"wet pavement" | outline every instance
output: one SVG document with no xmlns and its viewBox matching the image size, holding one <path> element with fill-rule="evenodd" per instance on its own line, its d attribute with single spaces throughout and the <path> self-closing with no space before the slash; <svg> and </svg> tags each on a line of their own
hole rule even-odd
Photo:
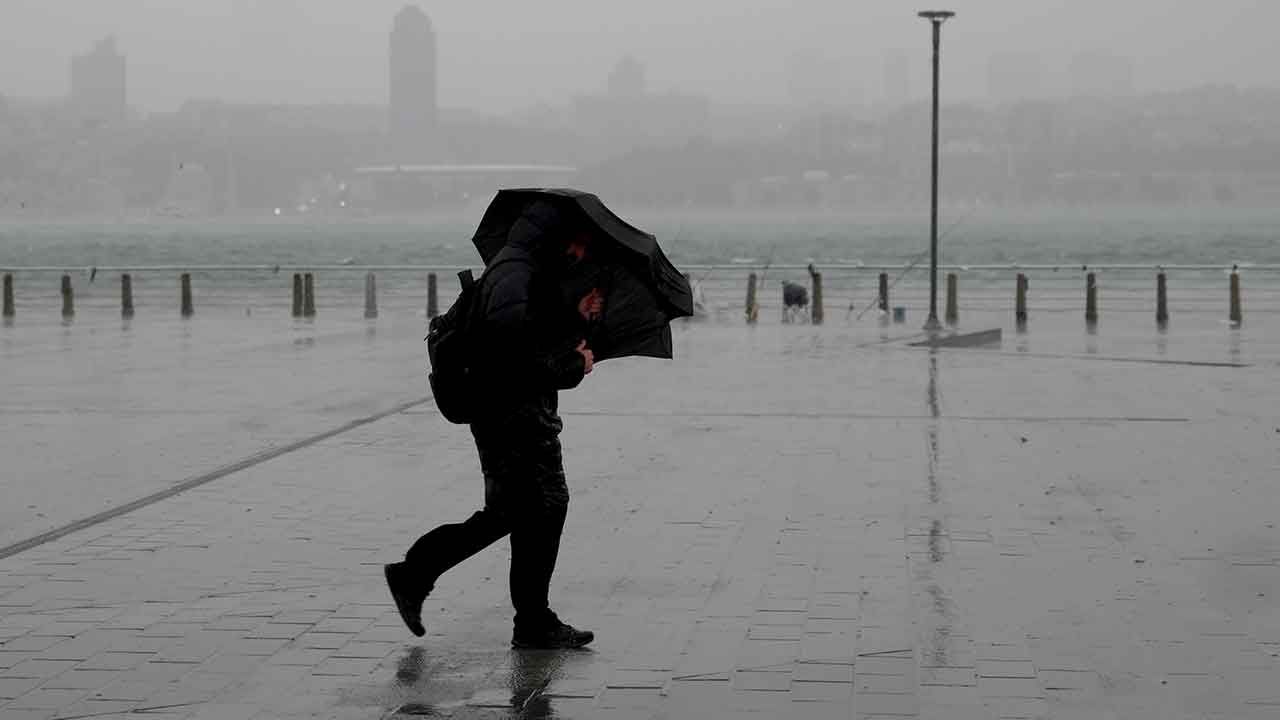
<svg viewBox="0 0 1280 720">
<path fill-rule="evenodd" d="M 602 364 L 580 391 L 564 395 L 566 463 L 572 499 L 552 600 L 564 619 L 598 633 L 588 652 L 512 652 L 504 544 L 486 551 L 443 578 L 423 609 L 429 635 L 419 640 L 404 630 L 383 585 L 380 564 L 397 559 L 417 533 L 475 510 L 482 494 L 470 434 L 439 419 L 426 395 L 419 317 L 301 323 L 209 313 L 191 320 L 30 325 L 0 329 L 6 384 L 0 403 L 0 492 L 0 717 L 5 718 L 887 718 L 1272 718 L 1280 716 L 1280 389 L 1280 322 L 1259 313 L 1236 331 L 1205 315 L 1156 334 L 1145 318 L 1112 316 L 1092 335 L 1066 316 L 1040 319 L 1025 336 L 1007 327 L 1000 348 L 963 350 L 912 348 L 913 331 L 900 326 L 686 324 L 676 331 L 677 362 L 621 361 Z M 967 328 L 998 326 L 1007 318 L 973 315 Z M 14 545 L 52 531 L 40 545 Z"/>
</svg>

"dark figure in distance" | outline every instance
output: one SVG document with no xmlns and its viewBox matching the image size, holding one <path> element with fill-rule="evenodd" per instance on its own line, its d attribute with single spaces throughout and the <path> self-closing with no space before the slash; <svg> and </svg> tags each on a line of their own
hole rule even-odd
<svg viewBox="0 0 1280 720">
<path fill-rule="evenodd" d="M 803 313 L 807 310 L 809 303 L 808 291 L 804 286 L 787 281 L 783 281 L 783 291 L 784 321 L 789 322 L 798 316 L 803 318 Z"/>
<path fill-rule="evenodd" d="M 530 211 L 513 226 L 507 246 L 494 258 L 482 279 L 473 324 L 477 345 L 477 368 L 485 393 L 478 399 L 480 418 L 471 424 L 484 479 L 484 507 L 462 523 L 441 525 L 422 536 L 408 551 L 404 561 L 385 566 L 386 579 L 405 624 L 418 637 L 426 633 L 421 620 L 421 605 L 443 573 L 505 536 L 511 535 L 510 593 L 515 612 L 512 645 L 519 648 L 568 648 L 588 645 L 595 636 L 563 623 L 549 607 L 548 594 L 569 503 L 559 439 L 558 391 L 575 388 L 592 369 L 594 357 L 584 338 L 588 322 L 602 313 L 603 293 L 591 286 L 591 236 L 548 207 L 546 212 Z"/>
</svg>

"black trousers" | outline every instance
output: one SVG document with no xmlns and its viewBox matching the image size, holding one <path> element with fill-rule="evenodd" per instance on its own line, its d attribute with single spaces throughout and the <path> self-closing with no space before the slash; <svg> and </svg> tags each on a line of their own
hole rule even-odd
<svg viewBox="0 0 1280 720">
<path fill-rule="evenodd" d="M 555 567 L 568 504 L 568 494 L 557 427 L 503 424 L 494 426 L 472 425 L 479 454 L 485 487 L 484 507 L 462 523 L 441 525 L 422 536 L 406 553 L 406 563 L 420 575 L 425 586 L 433 585 L 440 575 L 503 537 L 510 535 L 511 554 L 510 591 L 517 629 L 536 629 L 558 622 L 548 603 L 549 584 Z"/>
</svg>

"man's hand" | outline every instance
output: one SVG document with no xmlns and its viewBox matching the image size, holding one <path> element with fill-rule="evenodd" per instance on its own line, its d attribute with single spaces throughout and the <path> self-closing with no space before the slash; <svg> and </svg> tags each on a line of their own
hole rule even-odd
<svg viewBox="0 0 1280 720">
<path fill-rule="evenodd" d="M 603 311 L 604 297 L 602 292 L 599 288 L 595 288 L 578 302 L 578 312 L 584 320 L 590 321 L 599 317 Z"/>
<path fill-rule="evenodd" d="M 594 355 L 592 350 L 588 348 L 585 340 L 579 342 L 579 344 L 576 349 L 577 352 L 581 354 L 584 359 L 584 375 L 592 373 L 594 362 Z"/>
</svg>

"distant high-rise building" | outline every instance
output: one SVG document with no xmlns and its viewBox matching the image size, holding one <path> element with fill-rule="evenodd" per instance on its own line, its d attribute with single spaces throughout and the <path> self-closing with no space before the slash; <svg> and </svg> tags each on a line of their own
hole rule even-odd
<svg viewBox="0 0 1280 720">
<path fill-rule="evenodd" d="M 92 51 L 72 58 L 70 69 L 70 101 L 73 108 L 85 120 L 96 122 L 118 122 L 124 119 L 127 107 L 125 58 L 117 49 L 114 37 L 107 37 L 98 43 Z"/>
<path fill-rule="evenodd" d="M 632 56 L 626 56 L 618 62 L 608 76 L 607 89 L 609 94 L 616 97 L 639 97 L 644 95 L 647 90 L 646 72 L 644 66 Z"/>
<path fill-rule="evenodd" d="M 1080 53 L 1073 57 L 1069 70 L 1072 93 L 1077 96 L 1104 97 L 1121 97 L 1132 95 L 1135 90 L 1135 68 L 1132 59 L 1104 53 Z"/>
<path fill-rule="evenodd" d="M 900 106 L 908 102 L 910 98 L 910 67 L 908 55 L 904 50 L 886 52 L 883 58 L 883 98 L 885 105 L 891 108 Z"/>
<path fill-rule="evenodd" d="M 396 15 L 390 35 L 390 73 L 389 130 L 395 150 L 404 159 L 420 159 L 428 151 L 437 122 L 437 53 L 435 32 L 426 14 L 417 6 L 407 5 Z"/>
<path fill-rule="evenodd" d="M 608 149 L 609 154 L 618 154 L 637 147 L 658 144 L 680 144 L 705 133 L 709 116 L 709 101 L 704 97 L 671 93 L 652 93 L 648 89 L 644 64 L 628 56 L 621 59 L 609 73 L 604 92 L 577 96 L 574 100 L 573 113 L 575 128 L 588 145 Z"/>
</svg>

